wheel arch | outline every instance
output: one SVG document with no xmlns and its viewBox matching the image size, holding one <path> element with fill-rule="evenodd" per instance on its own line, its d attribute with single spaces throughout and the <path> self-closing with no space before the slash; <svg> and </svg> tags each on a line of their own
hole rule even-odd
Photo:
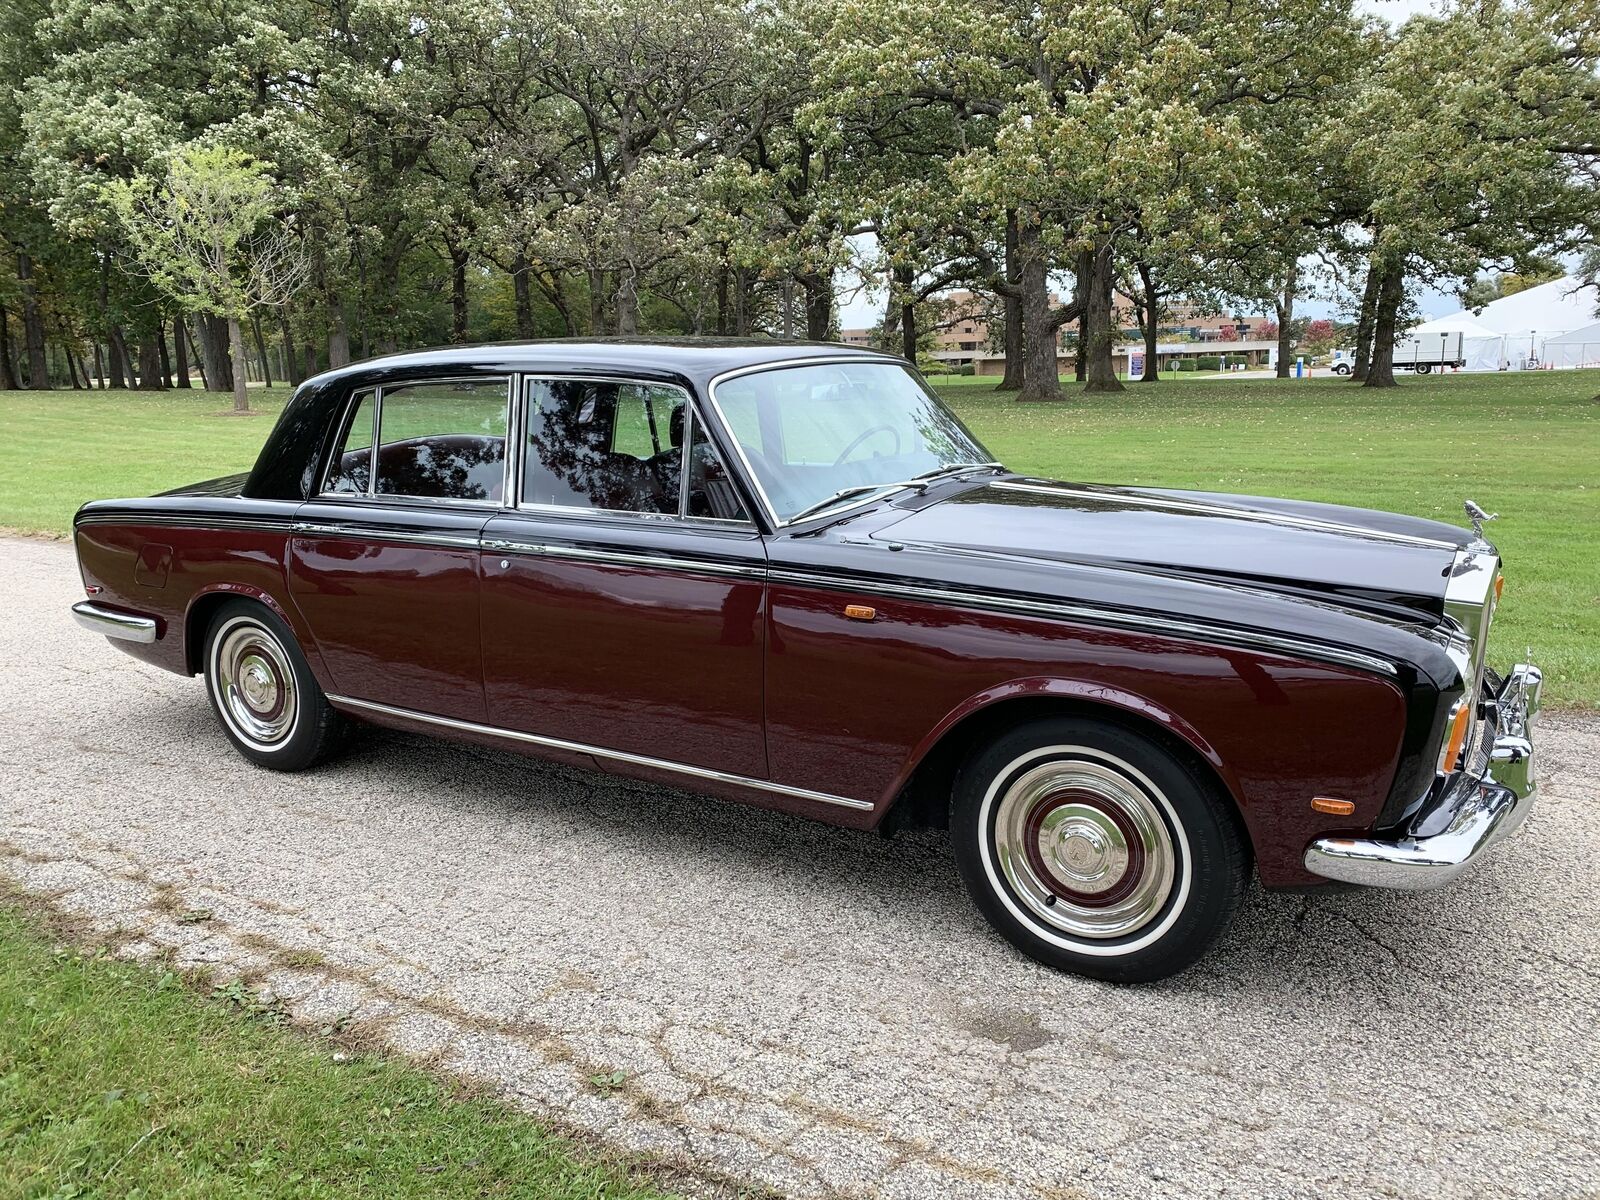
<svg viewBox="0 0 1600 1200">
<path fill-rule="evenodd" d="M 985 691 L 967 700 L 939 722 L 912 754 L 893 788 L 880 828 L 887 830 L 919 826 L 946 827 L 949 818 L 951 791 L 957 771 L 976 746 L 999 731 L 1029 721 L 1070 715 L 1108 720 L 1146 735 L 1205 775 L 1229 801 L 1248 846 L 1253 841 L 1240 797 L 1241 790 L 1230 768 L 1199 730 L 1179 715 L 1133 692 L 1072 680 L 1043 678 L 1018 680 Z"/>
<path fill-rule="evenodd" d="M 310 652 L 300 623 L 293 614 L 268 593 L 252 586 L 226 582 L 219 582 L 204 587 L 192 597 L 185 612 L 183 628 L 185 665 L 190 676 L 200 674 L 204 667 L 205 633 L 219 609 L 231 600 L 252 600 L 260 603 L 285 623 L 296 639 L 316 675 L 316 660 Z"/>
</svg>

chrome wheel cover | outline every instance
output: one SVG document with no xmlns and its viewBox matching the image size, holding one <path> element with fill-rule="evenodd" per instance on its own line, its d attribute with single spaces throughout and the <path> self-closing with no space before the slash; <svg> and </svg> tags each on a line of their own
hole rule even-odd
<svg viewBox="0 0 1600 1200">
<path fill-rule="evenodd" d="M 297 724 L 299 700 L 294 673 L 284 646 L 268 628 L 246 616 L 230 620 L 213 639 L 210 661 L 211 682 L 218 709 L 231 731 L 241 740 L 259 750 L 275 750 L 291 736 Z"/>
<path fill-rule="evenodd" d="M 1172 834 L 1156 802 L 1165 798 L 1149 794 L 1149 782 L 1124 772 L 1110 762 L 1076 758 L 1046 760 L 1023 771 L 1005 784 L 994 805 L 993 839 L 996 858 L 1008 887 L 1032 919 L 1072 937 L 1106 940 L 1128 936 L 1145 927 L 1162 912 L 1172 894 L 1178 866 Z"/>
</svg>

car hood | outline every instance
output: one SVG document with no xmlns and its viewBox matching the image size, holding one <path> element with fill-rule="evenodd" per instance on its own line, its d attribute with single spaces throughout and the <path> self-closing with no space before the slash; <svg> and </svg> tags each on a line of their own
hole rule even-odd
<svg viewBox="0 0 1600 1200">
<path fill-rule="evenodd" d="M 1075 484 L 1028 477 L 1011 477 L 942 496 L 930 496 L 908 516 L 874 532 L 877 539 L 1038 562 L 1053 561 L 1110 566 L 1298 594 L 1359 607 L 1402 607 L 1441 614 L 1446 581 L 1458 550 L 1472 542 L 1472 533 L 1446 524 L 1394 514 L 1318 503 L 1201 492 Z"/>
</svg>

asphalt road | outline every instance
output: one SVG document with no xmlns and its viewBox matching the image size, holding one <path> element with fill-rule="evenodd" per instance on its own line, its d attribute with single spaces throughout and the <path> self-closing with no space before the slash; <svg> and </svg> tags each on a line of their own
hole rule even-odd
<svg viewBox="0 0 1600 1200">
<path fill-rule="evenodd" d="M 281 776 L 247 766 L 215 727 L 200 684 L 146 668 L 70 623 L 66 608 L 81 593 L 69 548 L 59 543 L 0 539 L 0 874 L 125 938 L 123 950 L 260 978 L 307 1020 L 347 1022 L 446 1069 L 492 1080 L 524 1106 L 622 1145 L 795 1196 L 983 1197 L 1600 1196 L 1600 718 L 1546 713 L 1541 733 L 1543 796 L 1520 836 L 1454 889 L 1427 895 L 1251 896 L 1230 938 L 1198 968 L 1163 985 L 1127 990 L 1049 972 L 1022 959 L 988 931 L 962 893 L 942 834 L 885 840 L 495 753 L 374 731 L 347 760 L 309 775 Z M 593 1075 L 626 1072 L 619 1090 L 596 1088 Z"/>
</svg>

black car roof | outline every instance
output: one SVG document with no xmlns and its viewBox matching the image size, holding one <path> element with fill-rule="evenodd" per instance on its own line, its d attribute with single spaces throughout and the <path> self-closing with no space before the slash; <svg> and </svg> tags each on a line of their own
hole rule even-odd
<svg viewBox="0 0 1600 1200">
<path fill-rule="evenodd" d="M 842 357 L 899 361 L 892 356 L 865 348 L 833 343 L 765 338 L 683 337 L 562 338 L 446 347 L 401 353 L 368 360 L 318 376 L 314 382 L 369 374 L 408 373 L 418 369 L 468 368 L 475 370 L 582 369 L 638 370 L 686 377 L 701 385 L 725 371 L 795 360 Z"/>
</svg>

